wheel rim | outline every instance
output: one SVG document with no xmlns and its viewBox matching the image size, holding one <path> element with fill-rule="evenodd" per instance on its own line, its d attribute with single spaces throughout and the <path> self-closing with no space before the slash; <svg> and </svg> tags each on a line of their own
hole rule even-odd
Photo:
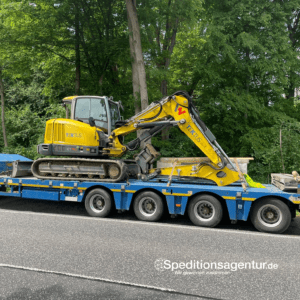
<svg viewBox="0 0 300 300">
<path fill-rule="evenodd" d="M 90 206 L 91 210 L 97 213 L 102 212 L 105 206 L 105 200 L 103 196 L 99 195 L 95 195 L 91 197 L 90 202 Z"/>
<path fill-rule="evenodd" d="M 280 209 L 276 206 L 274 205 L 268 204 L 261 207 L 258 212 L 258 220 L 266 226 L 269 227 L 275 227 L 282 222 L 282 213 Z"/>
<path fill-rule="evenodd" d="M 156 203 L 152 198 L 148 197 L 143 197 L 139 202 L 139 210 L 142 215 L 149 217 L 155 214 L 157 207 Z"/>
<path fill-rule="evenodd" d="M 194 214 L 197 218 L 198 219 L 202 221 L 207 222 L 214 218 L 215 214 L 215 209 L 213 205 L 209 201 L 203 200 L 198 202 L 197 202 L 195 206 L 194 207 Z"/>
</svg>

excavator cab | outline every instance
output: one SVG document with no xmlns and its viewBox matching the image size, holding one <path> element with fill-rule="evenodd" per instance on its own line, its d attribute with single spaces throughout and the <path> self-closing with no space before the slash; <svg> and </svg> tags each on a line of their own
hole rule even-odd
<svg viewBox="0 0 300 300">
<path fill-rule="evenodd" d="M 114 102 L 112 97 L 101 96 L 71 96 L 63 99 L 63 105 L 66 109 L 66 119 L 59 118 L 48 120 L 46 124 L 46 130 L 43 144 L 38 145 L 38 153 L 44 155 L 54 155 L 92 157 L 102 157 L 101 146 L 115 128 L 117 121 L 121 119 L 120 112 L 121 102 Z M 69 105 L 71 109 L 70 119 L 69 117 Z"/>
<path fill-rule="evenodd" d="M 120 112 L 121 102 L 114 102 L 111 96 L 110 98 L 105 96 L 101 97 L 93 96 L 71 96 L 63 99 L 63 106 L 65 106 L 67 113 L 67 119 L 68 117 L 68 108 L 67 104 L 71 104 L 71 119 L 74 120 L 80 121 L 84 123 L 90 124 L 91 120 L 94 121 L 96 127 L 100 129 L 109 135 L 115 129 L 115 125 L 117 121 L 121 119 Z"/>
</svg>

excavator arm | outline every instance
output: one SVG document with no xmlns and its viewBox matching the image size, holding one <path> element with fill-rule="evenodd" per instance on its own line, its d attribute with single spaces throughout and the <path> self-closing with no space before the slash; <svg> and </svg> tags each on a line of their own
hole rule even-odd
<svg viewBox="0 0 300 300">
<path fill-rule="evenodd" d="M 138 114 L 123 122 L 121 126 L 113 131 L 108 141 L 108 147 L 103 149 L 108 156 L 115 157 L 120 157 L 124 155 L 127 150 L 131 151 L 137 149 L 142 141 L 145 141 L 159 132 L 164 128 L 170 126 L 178 126 L 209 159 L 197 163 L 185 162 L 178 159 L 171 168 L 152 169 L 148 166 L 159 155 L 151 145 L 147 145 L 137 157 L 136 160 L 141 167 L 141 173 L 152 176 L 159 173 L 160 175 L 203 178 L 213 180 L 218 186 L 224 186 L 234 182 L 240 179 L 238 173 L 216 140 L 214 136 L 201 119 L 197 110 L 188 94 L 184 92 L 176 92 L 176 93 L 150 105 L 144 110 Z M 122 137 L 139 129 L 146 129 L 140 137 L 124 146 L 120 141 Z"/>
</svg>

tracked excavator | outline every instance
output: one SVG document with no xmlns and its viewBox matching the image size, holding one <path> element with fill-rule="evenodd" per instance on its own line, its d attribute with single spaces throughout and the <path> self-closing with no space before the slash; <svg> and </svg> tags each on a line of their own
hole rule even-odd
<svg viewBox="0 0 300 300">
<path fill-rule="evenodd" d="M 235 167 L 217 142 L 215 137 L 202 121 L 196 108 L 191 98 L 186 92 L 178 91 L 172 95 L 163 98 L 159 101 L 151 103 L 147 108 L 134 116 L 124 121 L 120 119 L 121 102 L 114 102 L 112 98 L 93 96 L 75 96 L 64 98 L 63 103 L 67 106 L 71 105 L 71 118 L 60 118 L 47 121 L 44 142 L 38 146 L 38 153 L 48 157 L 41 158 L 33 162 L 31 169 L 34 176 L 41 179 L 57 179 L 104 182 L 117 182 L 131 178 L 136 178 L 146 181 L 156 177 L 169 177 L 203 179 L 214 181 L 218 186 L 226 186 L 240 179 L 239 174 Z M 153 168 L 153 163 L 160 155 L 152 145 L 146 142 L 164 129 L 171 126 L 176 126 L 193 141 L 196 146 L 206 155 L 209 160 L 198 162 L 191 161 L 186 164 L 163 168 Z M 130 133 L 134 132 L 142 128 L 142 135 L 124 145 L 124 137 Z M 143 145 L 140 152 L 136 155 L 134 160 L 121 159 L 126 152 L 139 149 Z M 52 156 L 64 156 L 56 158 Z"/>
</svg>

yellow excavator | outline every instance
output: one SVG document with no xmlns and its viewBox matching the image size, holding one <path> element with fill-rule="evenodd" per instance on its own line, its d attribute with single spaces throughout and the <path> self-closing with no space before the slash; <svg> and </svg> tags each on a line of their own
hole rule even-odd
<svg viewBox="0 0 300 300">
<path fill-rule="evenodd" d="M 215 137 L 201 119 L 197 110 L 190 97 L 186 92 L 178 91 L 172 95 L 163 98 L 159 101 L 151 103 L 147 108 L 134 116 L 124 121 L 120 117 L 121 102 L 114 102 L 112 98 L 93 96 L 75 96 L 64 98 L 63 102 L 66 106 L 71 105 L 71 118 L 61 119 L 62 118 L 47 120 L 44 142 L 38 146 L 38 153 L 47 156 L 65 156 L 62 158 L 41 158 L 33 162 L 31 170 L 34 176 L 43 179 L 53 179 L 78 180 L 116 182 L 130 178 L 138 178 L 146 181 L 158 176 L 188 178 L 198 178 L 212 180 L 219 186 L 226 186 L 240 179 L 239 174 L 235 167 L 217 142 Z M 206 155 L 209 160 L 195 163 L 191 162 L 186 164 L 163 168 L 153 168 L 153 162 L 160 155 L 151 144 L 146 142 L 168 126 L 176 126 L 191 139 L 198 148 Z M 134 132 L 143 128 L 141 136 L 124 145 L 124 137 L 130 133 Z M 138 150 L 142 144 L 143 147 L 133 160 L 125 160 L 120 158 L 128 151 Z"/>
</svg>

